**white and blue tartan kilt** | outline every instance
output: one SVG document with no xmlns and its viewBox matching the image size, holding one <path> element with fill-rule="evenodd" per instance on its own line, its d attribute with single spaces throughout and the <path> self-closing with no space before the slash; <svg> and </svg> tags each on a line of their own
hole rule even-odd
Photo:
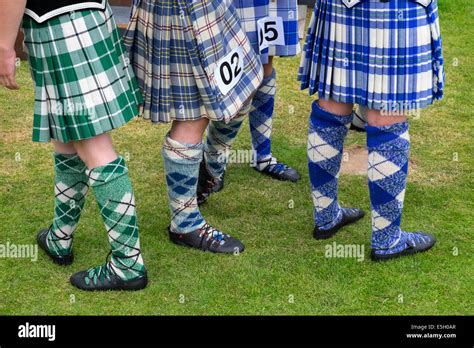
<svg viewBox="0 0 474 348">
<path fill-rule="evenodd" d="M 270 8 L 269 6 L 270 0 L 231 0 L 236 9 L 238 15 L 240 19 L 243 30 L 245 31 L 254 50 L 259 54 L 262 64 L 268 64 L 269 49 L 267 48 L 261 51 L 259 45 L 258 20 L 268 17 Z"/>
<path fill-rule="evenodd" d="M 175 120 L 181 121 L 196 120 L 204 117 L 218 121 L 229 121 L 236 116 L 260 85 L 263 78 L 263 69 L 258 57 L 251 47 L 247 37 L 242 29 L 234 7 L 230 4 L 230 0 L 135 0 L 130 23 L 124 37 L 126 47 L 129 51 L 131 62 L 144 98 L 144 102 L 141 111 L 143 117 L 154 122 L 166 123 Z M 242 47 L 244 59 L 244 72 L 235 87 L 225 95 L 220 92 L 214 74 L 218 62 L 237 47 Z"/>
<path fill-rule="evenodd" d="M 141 101 L 141 95 L 110 8 L 108 5 L 105 11 L 94 9 L 77 11 L 58 16 L 40 24 L 25 15 L 22 24 L 31 72 L 35 85 L 35 103 L 33 133 L 33 141 L 47 142 L 52 139 L 65 143 L 91 138 L 120 127 L 138 115 L 138 108 Z"/>
<path fill-rule="evenodd" d="M 381 2 L 377 0 L 365 0 L 349 10 L 340 0 L 317 0 L 307 34 L 298 76 L 302 89 L 309 88 L 310 96 L 317 92 L 320 99 L 332 99 L 338 102 L 355 103 L 372 109 L 381 110 L 397 108 L 397 110 L 411 110 L 425 107 L 443 96 L 444 76 L 442 48 L 437 5 L 436 0 L 426 7 L 411 1 L 399 1 Z"/>
<path fill-rule="evenodd" d="M 283 18 L 283 23 L 285 35 L 285 45 L 275 45 L 269 47 L 269 56 L 278 56 L 282 57 L 289 56 L 294 56 L 300 53 L 301 51 L 298 26 L 298 0 L 271 0 L 270 5 L 270 11 L 269 9 L 270 16 L 279 17 Z"/>
</svg>

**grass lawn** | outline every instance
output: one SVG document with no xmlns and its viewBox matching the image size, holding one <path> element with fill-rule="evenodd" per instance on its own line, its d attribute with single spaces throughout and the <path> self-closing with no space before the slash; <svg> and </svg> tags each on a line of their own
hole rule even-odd
<svg viewBox="0 0 474 348">
<path fill-rule="evenodd" d="M 222 314 L 381 315 L 392 314 L 409 315 L 474 314 L 474 281 L 473 228 L 474 195 L 473 122 L 474 6 L 471 0 L 439 0 L 444 39 L 447 82 L 445 100 L 421 112 L 421 116 L 411 122 L 413 168 L 408 186 L 403 224 L 403 229 L 433 231 L 439 243 L 428 253 L 376 265 L 369 260 L 370 236 L 370 217 L 346 228 L 331 241 L 317 241 L 312 238 L 313 219 L 306 160 L 306 142 L 307 122 L 312 98 L 300 90 L 295 78 L 300 59 L 277 59 L 278 93 L 274 126 L 274 154 L 300 171 L 304 176 L 298 184 L 276 182 L 258 174 L 246 164 L 234 164 L 229 167 L 224 191 L 213 196 L 202 210 L 209 222 L 238 237 L 246 244 L 246 251 L 239 256 L 221 256 L 178 247 L 168 241 L 166 231 L 169 219 L 161 153 L 162 142 L 168 126 L 154 126 L 139 119 L 112 134 L 118 151 L 127 157 L 137 199 L 143 251 L 151 282 L 146 290 L 133 293 L 84 293 L 72 287 L 68 280 L 71 273 L 102 263 L 109 249 L 107 238 L 91 192 L 75 238 L 75 263 L 68 267 L 55 266 L 40 250 L 38 260 L 0 258 L 0 314 L 15 315 L 113 315 L 215 315 Z M 0 91 L 0 243 L 33 244 L 37 230 L 50 224 L 53 210 L 53 170 L 51 145 L 31 143 L 32 112 L 34 96 L 27 66 L 23 64 L 17 74 L 22 87 L 21 92 Z M 370 212 L 366 176 L 342 175 L 340 182 L 340 198 L 344 205 L 361 207 Z M 325 257 L 325 247 L 331 243 L 365 245 L 365 260 Z M 235 149 L 251 149 L 247 122 L 236 142 Z M 365 145 L 365 134 L 350 133 L 347 146 Z"/>
</svg>

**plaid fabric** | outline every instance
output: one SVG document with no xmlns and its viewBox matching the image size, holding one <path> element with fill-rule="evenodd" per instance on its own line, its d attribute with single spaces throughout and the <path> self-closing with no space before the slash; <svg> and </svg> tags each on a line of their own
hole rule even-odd
<svg viewBox="0 0 474 348">
<path fill-rule="evenodd" d="M 311 95 L 318 92 L 320 98 L 327 99 L 331 98 L 338 102 L 355 103 L 377 110 L 411 110 L 425 107 L 443 96 L 444 77 L 442 49 L 436 0 L 426 7 L 411 1 L 401 1 L 381 2 L 377 0 L 365 0 L 351 9 L 344 6 L 341 1 L 317 0 L 306 40 L 298 78 L 301 82 L 302 89 L 308 88 Z"/>
<path fill-rule="evenodd" d="M 241 22 L 242 27 L 246 33 L 253 48 L 260 56 L 261 62 L 264 64 L 268 63 L 268 55 L 269 49 L 265 49 L 260 52 L 259 43 L 258 25 L 257 24 L 258 20 L 262 19 L 269 16 L 269 6 L 270 0 L 232 0 L 233 3 L 236 9 Z"/>
<path fill-rule="evenodd" d="M 246 36 L 242 29 L 234 8 L 229 1 L 211 0 L 207 1 L 177 0 L 135 0 L 131 21 L 125 36 L 125 43 L 130 52 L 130 58 L 144 96 L 145 101 L 141 111 L 144 117 L 154 122 L 169 122 L 173 120 L 194 120 L 206 117 L 212 120 L 229 120 L 237 116 L 244 103 L 260 85 L 263 74 L 261 65 Z M 214 74 L 219 61 L 237 47 L 242 47 L 244 58 L 244 73 L 235 87 L 225 95 L 220 92 Z"/>
<path fill-rule="evenodd" d="M 87 170 L 86 174 L 89 178 L 90 185 L 94 192 L 105 227 L 107 232 L 112 254 L 110 262 L 107 265 L 107 269 L 111 268 L 121 279 L 132 279 L 137 277 L 143 275 L 145 269 L 140 249 L 139 229 L 137 220 L 135 198 L 131 182 L 129 178 L 127 165 L 123 157 L 119 156 L 115 160 L 109 163 L 91 170 Z M 89 270 L 89 281 L 97 281 L 97 268 L 93 268 Z"/>
<path fill-rule="evenodd" d="M 132 72 L 127 63 L 120 37 L 109 7 L 105 11 L 95 10 L 79 11 L 57 17 L 40 25 L 28 16 L 24 18 L 22 27 L 25 35 L 25 45 L 27 49 L 33 78 L 35 83 L 35 102 L 33 140 L 45 142 L 53 139 L 66 143 L 72 140 L 79 140 L 93 137 L 121 126 L 138 114 L 138 105 L 142 100 Z"/>
<path fill-rule="evenodd" d="M 295 56 L 301 52 L 298 27 L 298 0 L 272 0 L 270 3 L 270 16 L 281 17 L 283 20 L 285 35 L 285 46 L 269 46 L 269 56 Z"/>
<path fill-rule="evenodd" d="M 54 218 L 47 237 L 47 245 L 50 252 L 54 255 L 59 255 L 63 256 L 71 254 L 73 235 L 78 225 L 85 202 L 86 195 L 88 191 L 88 179 L 85 173 L 87 167 L 77 154 L 69 155 L 54 153 L 55 169 L 55 199 Z"/>
</svg>

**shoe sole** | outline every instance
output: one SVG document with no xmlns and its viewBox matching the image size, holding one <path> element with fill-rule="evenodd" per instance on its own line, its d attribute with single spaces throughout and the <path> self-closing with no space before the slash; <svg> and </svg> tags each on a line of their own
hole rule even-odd
<svg viewBox="0 0 474 348">
<path fill-rule="evenodd" d="M 254 170 L 261 174 L 265 175 L 275 180 L 286 182 L 290 182 L 294 183 L 298 182 L 301 178 L 301 176 L 295 179 L 288 179 L 276 177 L 271 174 L 264 172 L 257 170 L 259 169 L 254 168 Z"/>
<path fill-rule="evenodd" d="M 90 292 L 97 291 L 97 292 L 104 291 L 138 291 L 143 289 L 147 286 L 148 282 L 148 279 L 146 275 L 145 277 L 141 277 L 128 282 L 125 284 L 112 288 L 86 288 L 74 283 L 71 279 L 70 281 L 71 285 L 81 290 Z"/>
<path fill-rule="evenodd" d="M 362 213 L 359 217 L 352 221 L 348 221 L 343 224 L 336 229 L 336 230 L 328 232 L 329 233 L 322 233 L 318 232 L 317 234 L 313 233 L 313 238 L 317 240 L 324 240 L 329 239 L 335 235 L 344 227 L 355 223 L 360 220 L 365 216 L 365 212 L 362 211 Z"/>
<path fill-rule="evenodd" d="M 47 253 L 50 258 L 53 262 L 53 263 L 57 264 L 61 266 L 68 266 L 72 264 L 74 260 L 74 256 L 72 255 L 67 256 L 62 258 L 57 258 Z"/>
<path fill-rule="evenodd" d="M 228 252 L 220 252 L 214 251 L 207 249 L 203 249 L 196 247 L 193 246 L 174 238 L 170 235 L 169 236 L 170 241 L 179 246 L 182 246 L 198 250 L 204 252 L 209 252 L 215 254 L 234 254 L 235 252 L 236 251 Z M 245 249 L 245 245 L 239 252 L 239 254 L 243 252 Z"/>
<path fill-rule="evenodd" d="M 377 255 L 372 249 L 371 254 L 371 260 L 375 262 L 383 262 L 396 259 L 407 256 L 409 256 L 428 251 L 433 248 L 436 243 L 436 241 L 424 249 L 417 249 L 413 248 L 407 249 L 401 252 L 389 255 Z"/>
</svg>

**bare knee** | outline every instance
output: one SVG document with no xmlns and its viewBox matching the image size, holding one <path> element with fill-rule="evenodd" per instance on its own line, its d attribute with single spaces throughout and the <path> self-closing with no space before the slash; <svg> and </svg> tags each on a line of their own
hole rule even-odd
<svg viewBox="0 0 474 348">
<path fill-rule="evenodd" d="M 203 134 L 210 120 L 206 118 L 200 118 L 202 119 L 191 121 L 174 121 L 171 128 L 170 135 L 172 139 L 182 143 L 191 144 L 198 144 L 202 142 Z"/>
<path fill-rule="evenodd" d="M 368 110 L 368 123 L 370 126 L 374 126 L 379 127 L 388 126 L 393 124 L 405 122 L 407 120 L 406 116 L 400 116 L 382 115 L 380 111 L 378 110 Z"/>
<path fill-rule="evenodd" d="M 323 109 L 333 114 L 340 116 L 346 116 L 351 114 L 354 106 L 354 104 L 350 103 L 345 103 L 337 102 L 331 99 L 326 100 L 324 99 L 319 99 L 318 102 L 319 106 Z"/>
<path fill-rule="evenodd" d="M 108 134 L 102 134 L 93 138 L 92 138 L 74 142 L 73 145 L 81 159 L 82 159 L 89 169 L 96 168 L 107 164 L 115 160 L 117 156 L 113 146 L 112 140 Z"/>
<path fill-rule="evenodd" d="M 72 143 L 64 143 L 54 140 L 52 140 L 52 143 L 54 147 L 54 151 L 59 154 L 75 154 L 77 153 Z"/>
</svg>

